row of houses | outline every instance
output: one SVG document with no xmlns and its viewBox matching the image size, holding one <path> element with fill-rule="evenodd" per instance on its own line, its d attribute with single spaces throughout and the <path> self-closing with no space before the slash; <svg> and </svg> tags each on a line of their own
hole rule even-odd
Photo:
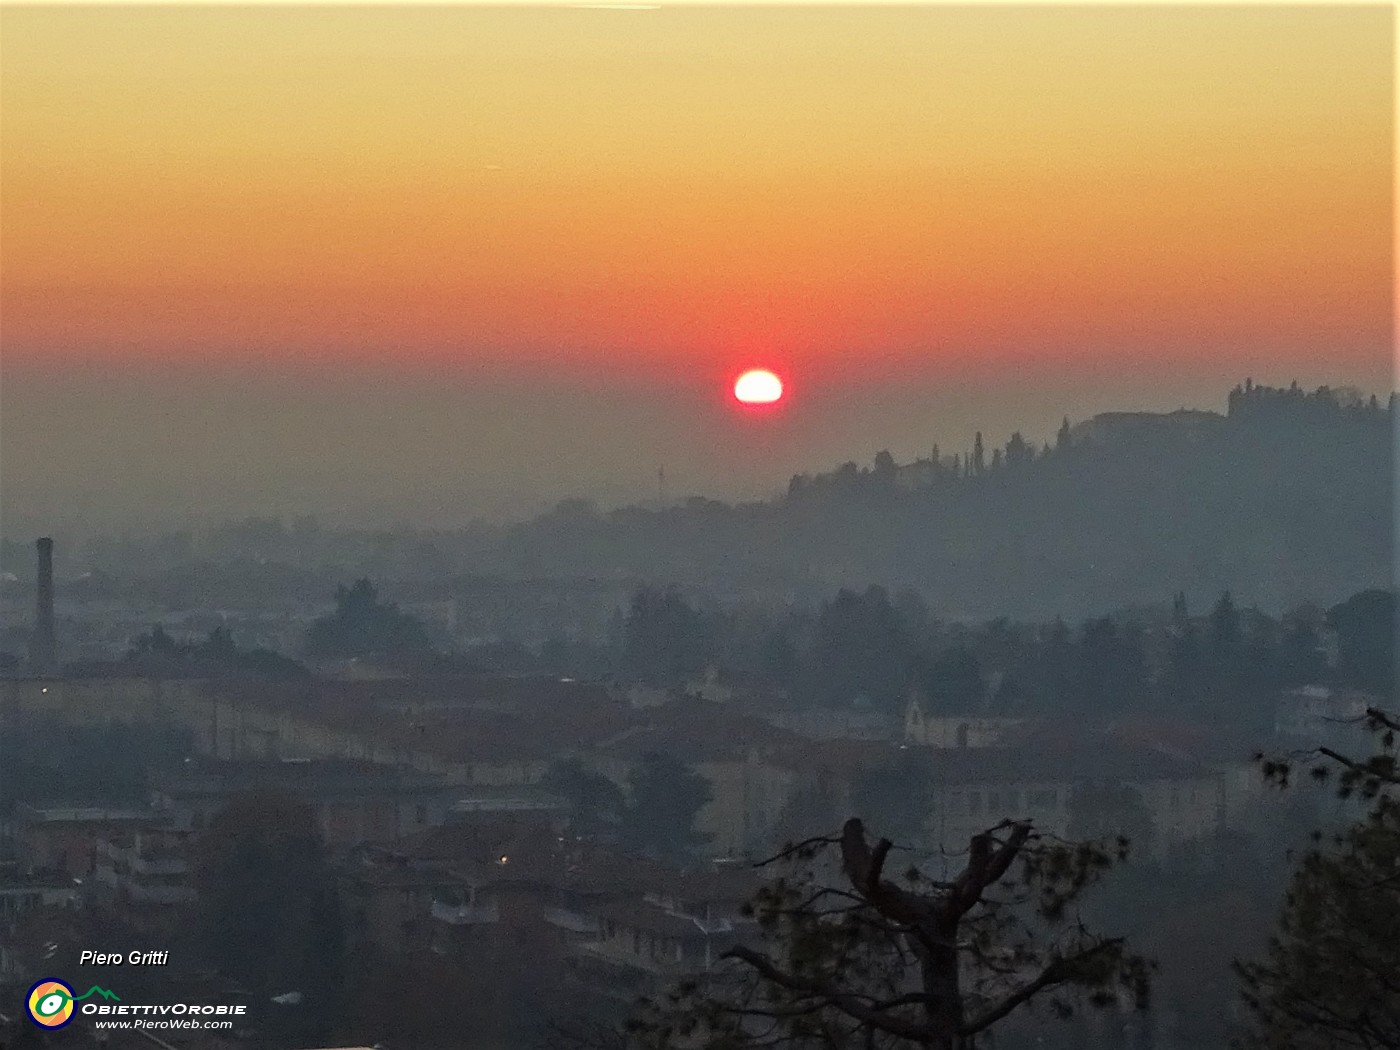
<svg viewBox="0 0 1400 1050">
<path fill-rule="evenodd" d="M 201 762 L 243 763 L 242 788 L 271 779 L 295 789 L 298 763 L 317 762 L 314 789 L 328 842 L 383 842 L 443 821 L 447 810 L 473 792 L 502 792 L 538 786 L 558 759 L 575 757 L 625 788 L 631 771 L 648 752 L 668 752 L 704 775 L 712 794 L 695 822 L 715 857 L 742 858 L 778 846 L 800 816 L 814 820 L 813 799 L 828 799 L 829 819 L 838 822 L 861 805 L 863 786 L 875 770 L 912 764 L 930 787 L 926 824 L 929 834 L 953 843 L 1003 815 L 1028 816 L 1061 833 L 1068 830 L 1072 798 L 1087 806 L 1091 784 L 1110 782 L 1131 786 L 1152 818 L 1160 848 L 1238 826 L 1261 789 L 1250 758 L 1257 742 L 1233 742 L 1213 733 L 1184 734 L 1180 726 L 1142 724 L 1071 728 L 1013 719 L 928 717 L 911 701 L 900 738 L 808 737 L 730 705 L 689 698 L 638 707 L 603 684 L 532 679 L 461 678 L 271 683 L 114 678 L 103 680 L 32 679 L 0 681 L 0 726 L 5 719 L 178 724 L 190 733 L 192 752 L 185 773 L 168 781 L 156 804 L 173 809 L 181 826 L 197 829 L 220 799 L 239 786 L 209 772 Z"/>
<path fill-rule="evenodd" d="M 911 702 L 900 734 L 885 737 L 808 734 L 721 702 L 673 698 L 640 705 L 600 684 L 512 679 L 314 681 L 287 685 L 117 678 L 8 680 L 0 697 L 0 725 L 30 721 L 179 725 L 189 732 L 191 754 L 154 779 L 142 805 L 56 805 L 36 798 L 14 808 L 2 832 L 15 862 L 0 887 L 5 922 L 26 911 L 104 904 L 157 927 L 178 923 L 194 900 L 198 838 L 232 798 L 269 787 L 306 801 L 335 860 L 348 938 L 356 958 L 395 960 L 383 972 L 458 973 L 457 987 L 482 989 L 479 999 L 519 1002 L 567 993 L 600 1003 L 623 1004 L 679 978 L 707 974 L 726 950 L 755 932 L 742 907 L 759 883 L 747 861 L 860 813 L 878 835 L 887 827 L 946 867 L 956 865 L 971 836 L 1005 817 L 1032 820 L 1042 831 L 1069 839 L 1121 832 L 1133 837 L 1136 854 L 1165 862 L 1177 848 L 1249 826 L 1261 796 L 1250 745 L 1186 726 L 1135 723 L 1070 728 L 1008 718 L 933 719 Z M 574 835 L 569 801 L 541 789 L 551 762 L 571 756 L 625 787 L 636 763 L 649 752 L 669 752 L 702 774 L 712 791 L 696 825 L 711 837 L 707 856 L 682 869 Z M 1307 694 L 1289 700 L 1294 733 L 1355 706 L 1355 699 Z"/>
<path fill-rule="evenodd" d="M 357 769 L 341 762 L 311 760 L 279 764 L 209 762 L 160 782 L 149 807 L 105 808 L 19 805 L 7 826 L 17 856 L 0 880 L 0 926 L 9 930 L 28 913 L 78 908 L 119 915 L 129 927 L 163 937 L 187 921 L 198 894 L 195 873 L 200 839 L 217 813 L 250 784 L 287 791 L 310 804 L 329 844 L 344 913 L 346 949 L 358 956 L 407 961 L 428 959 L 463 970 L 484 970 L 473 981 L 502 980 L 501 998 L 520 1000 L 523 984 L 541 981 L 540 992 L 567 984 L 581 997 L 616 1007 L 684 975 L 704 975 L 753 925 L 740 913 L 758 883 L 750 867 L 699 862 L 684 868 L 569 835 L 567 805 L 539 791 L 466 795 L 429 811 L 423 825 L 410 829 L 358 820 L 356 835 L 336 815 L 347 807 L 344 783 Z M 418 783 L 417 797 L 443 801 L 462 792 Z M 378 809 L 377 790 L 368 789 L 363 800 L 365 813 Z"/>
<path fill-rule="evenodd" d="M 464 965 L 489 957 L 509 973 L 511 961 L 526 963 L 550 986 L 565 982 L 600 998 L 623 1004 L 681 977 L 702 975 L 716 966 L 723 952 L 754 930 L 742 909 L 759 884 L 748 866 L 697 863 L 686 869 L 564 834 L 562 825 L 543 815 L 517 816 L 490 815 L 456 821 L 387 847 L 367 847 L 346 860 L 340 876 L 353 942 L 365 949 L 400 956 L 429 954 Z"/>
</svg>

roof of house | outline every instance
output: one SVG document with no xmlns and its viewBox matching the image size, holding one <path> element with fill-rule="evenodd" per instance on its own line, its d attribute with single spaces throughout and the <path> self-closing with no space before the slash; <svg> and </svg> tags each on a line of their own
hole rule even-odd
<svg viewBox="0 0 1400 1050">
<path fill-rule="evenodd" d="M 351 868 L 342 871 L 342 876 L 357 883 L 376 888 L 411 889 L 422 889 L 429 890 L 460 886 L 463 880 L 459 874 L 446 867 L 431 865 L 405 865 L 380 863 Z"/>
<path fill-rule="evenodd" d="M 354 681 L 317 679 L 258 685 L 235 681 L 217 685 L 217 696 L 239 705 L 254 705 L 313 721 L 335 730 L 358 734 L 377 745 L 398 750 L 434 754 L 452 762 L 475 762 L 539 760 L 591 746 L 619 733 L 637 719 L 632 707 L 601 683 L 568 681 L 546 677 L 447 676 Z"/>
<path fill-rule="evenodd" d="M 1134 716 L 1115 720 L 1104 730 L 1112 739 L 1126 746 L 1150 748 L 1190 761 L 1219 764 L 1252 762 L 1261 742 L 1253 729 L 1226 723 L 1209 724 L 1192 720 Z"/>
<path fill-rule="evenodd" d="M 602 903 L 590 910 L 599 918 L 622 926 L 644 930 L 671 938 L 703 940 L 718 937 L 734 940 L 733 930 L 707 931 L 698 919 L 674 912 L 652 903 L 630 901 Z"/>
<path fill-rule="evenodd" d="M 542 709 L 626 707 L 625 700 L 614 695 L 605 683 L 544 676 L 509 676 L 476 674 L 428 675 L 405 677 L 362 679 L 310 678 L 274 683 L 233 680 L 216 684 L 221 696 L 289 709 L 333 713 L 470 709 L 531 713 Z"/>
<path fill-rule="evenodd" d="M 795 745 L 801 738 L 761 718 L 746 714 L 730 705 L 691 698 L 640 710 L 632 724 L 600 744 L 600 750 L 618 757 L 634 759 L 648 752 L 664 752 L 688 762 L 715 761 L 744 757 L 750 749 L 765 753 Z"/>
<path fill-rule="evenodd" d="M 187 760 L 179 769 L 156 778 L 155 787 L 161 794 L 174 798 L 222 797 L 261 788 L 281 789 L 319 801 L 341 798 L 361 798 L 378 795 L 437 794 L 453 790 L 440 778 L 366 760 L 338 759 L 266 759 L 230 761 L 196 758 Z"/>
<path fill-rule="evenodd" d="M 759 883 L 752 870 L 701 866 L 685 869 L 611 846 L 560 837 L 548 826 L 513 819 L 486 824 L 448 824 L 412 835 L 389 851 L 408 864 L 434 864 L 450 868 L 465 881 L 480 886 L 515 886 L 543 888 L 591 898 L 638 898 L 650 894 L 686 902 L 737 904 L 750 898 Z"/>
<path fill-rule="evenodd" d="M 376 712 L 373 730 L 378 740 L 405 749 L 431 752 L 456 761 L 480 762 L 544 760 L 590 746 L 623 729 L 627 721 L 625 709 L 583 712 L 560 709 L 545 716 L 481 710 L 433 710 L 410 715 L 390 711 Z"/>
<path fill-rule="evenodd" d="M 908 749 L 892 741 L 844 738 L 830 738 L 815 740 L 802 740 L 775 753 L 771 758 L 774 762 L 795 772 L 810 775 L 848 776 L 864 770 L 884 767 L 897 763 Z"/>
<path fill-rule="evenodd" d="M 149 809 L 130 807 L 81 806 L 33 804 L 21 802 L 15 805 L 15 816 L 18 821 L 28 824 L 40 823 L 49 824 L 68 823 L 135 823 L 156 820 L 159 816 Z"/>
<path fill-rule="evenodd" d="M 405 837 L 393 847 L 393 852 L 415 861 L 439 861 L 456 865 L 467 865 L 474 862 L 495 863 L 502 855 L 521 854 L 526 851 L 547 852 L 555 848 L 557 838 L 549 821 L 534 814 L 513 813 L 499 818 L 452 822 L 423 830 Z"/>
<path fill-rule="evenodd" d="M 817 741 L 785 753 L 777 759 L 797 771 L 850 777 L 869 770 L 914 764 L 936 783 L 952 785 L 997 782 L 1057 782 L 1108 779 L 1129 781 L 1191 779 L 1206 775 L 1211 771 L 1201 760 L 1158 744 L 1111 737 L 1105 733 L 1029 734 L 1022 743 L 1009 746 L 966 748 L 931 748 L 874 741 L 837 740 Z"/>
</svg>

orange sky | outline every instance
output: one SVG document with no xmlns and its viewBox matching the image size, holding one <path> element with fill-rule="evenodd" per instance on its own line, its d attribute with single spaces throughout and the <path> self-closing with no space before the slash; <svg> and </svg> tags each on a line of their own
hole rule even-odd
<svg viewBox="0 0 1400 1050">
<path fill-rule="evenodd" d="M 250 385 L 300 373 L 295 397 L 241 401 L 304 477 L 320 478 L 329 451 L 309 435 L 310 401 L 324 400 L 321 429 L 353 436 L 367 405 L 391 401 L 425 420 L 382 470 L 462 441 L 491 449 L 504 476 L 558 461 L 555 430 L 594 433 L 597 455 L 555 476 L 542 468 L 531 492 L 554 493 L 571 480 L 651 477 L 655 466 L 624 463 L 646 439 L 703 490 L 737 478 L 762 491 L 800 470 L 889 447 L 915 453 L 974 426 L 1050 426 L 1063 411 L 1217 402 L 1242 377 L 1389 386 L 1393 354 L 1393 12 L 1378 7 L 1109 7 L 669 8 L 645 11 L 443 7 L 4 7 L 0 12 L 0 311 L 7 502 L 55 500 L 51 473 L 128 492 L 150 434 L 131 429 L 154 402 L 198 421 L 219 375 Z M 718 438 L 677 423 L 700 387 L 718 392 L 736 365 L 776 364 L 794 389 L 791 437 L 760 477 L 751 444 L 722 455 Z M 468 435 L 451 403 L 418 394 L 476 380 L 543 392 L 526 453 L 506 410 Z M 119 410 L 101 415 L 110 377 L 138 367 L 168 383 L 158 397 L 134 379 Z M 666 409 L 643 421 L 619 409 L 638 388 Z M 232 415 L 201 440 L 227 449 L 239 425 Z M 69 424 L 41 450 L 32 433 L 58 419 Z M 188 444 L 193 426 L 172 424 L 165 445 Z M 191 490 L 218 497 L 227 487 L 214 475 Z"/>
<path fill-rule="evenodd" d="M 900 362 L 995 353 L 1094 356 L 1126 340 L 1191 356 L 1247 341 L 1300 353 L 1325 345 L 1357 364 L 1385 337 L 1391 294 L 1392 40 L 1389 9 L 1185 8 L 667 9 L 663 10 L 10 8 L 3 13 L 3 348 L 25 359 L 83 353 L 434 358 L 658 356 L 668 364 L 711 362 L 752 341 L 802 365 L 878 349 Z"/>
</svg>

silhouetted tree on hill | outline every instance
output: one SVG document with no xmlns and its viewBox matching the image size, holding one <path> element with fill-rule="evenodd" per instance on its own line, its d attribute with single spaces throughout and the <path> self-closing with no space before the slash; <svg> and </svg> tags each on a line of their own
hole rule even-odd
<svg viewBox="0 0 1400 1050">
<path fill-rule="evenodd" d="M 1008 468 L 1018 468 L 1030 464 L 1035 458 L 1034 448 L 1023 437 L 1019 431 L 1012 435 L 1006 447 L 1005 462 Z"/>
<path fill-rule="evenodd" d="M 1056 435 L 1056 449 L 1062 451 L 1068 448 L 1071 443 L 1071 430 L 1068 418 L 1064 417 Z"/>
</svg>

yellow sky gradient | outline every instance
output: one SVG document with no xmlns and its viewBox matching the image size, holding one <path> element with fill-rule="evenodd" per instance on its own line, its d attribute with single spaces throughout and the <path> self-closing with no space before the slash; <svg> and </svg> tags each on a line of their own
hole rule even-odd
<svg viewBox="0 0 1400 1050">
<path fill-rule="evenodd" d="M 59 362 L 72 355 L 218 357 L 649 361 L 715 368 L 752 353 L 817 367 L 876 352 L 899 367 L 997 354 L 1092 358 L 1127 344 L 1194 361 L 1236 344 L 1269 345 L 1286 354 L 1334 353 L 1356 365 L 1388 344 L 1392 314 L 1393 14 L 1389 8 L 1253 7 L 675 8 L 640 12 L 508 8 L 10 8 L 0 14 L 0 218 L 4 351 L 15 360 Z"/>
</svg>

